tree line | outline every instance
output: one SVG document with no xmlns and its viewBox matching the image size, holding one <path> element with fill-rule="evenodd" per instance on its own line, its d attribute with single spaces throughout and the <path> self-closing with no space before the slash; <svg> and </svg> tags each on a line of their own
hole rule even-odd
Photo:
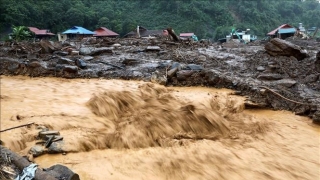
<svg viewBox="0 0 320 180">
<path fill-rule="evenodd" d="M 216 39 L 221 38 L 230 33 L 232 28 L 243 29 L 251 29 L 251 33 L 263 37 L 270 31 L 282 24 L 287 23 L 297 27 L 300 22 L 307 27 L 320 27 L 320 3 L 316 0 L 280 0 L 216 0 L 174 0 L 170 1 L 158 0 L 102 0 L 98 1 L 94 0 L 47 0 L 43 1 L 35 0 L 0 0 L 0 32 L 8 31 L 6 30 L 13 26 L 32 26 L 41 29 L 50 29 L 53 33 L 61 32 L 75 25 L 84 27 L 88 29 L 93 30 L 101 26 L 106 27 L 120 34 L 121 36 L 136 28 L 137 25 L 142 26 L 148 29 L 164 29 L 171 26 L 177 32 L 193 32 L 200 38 L 207 38 Z"/>
</svg>

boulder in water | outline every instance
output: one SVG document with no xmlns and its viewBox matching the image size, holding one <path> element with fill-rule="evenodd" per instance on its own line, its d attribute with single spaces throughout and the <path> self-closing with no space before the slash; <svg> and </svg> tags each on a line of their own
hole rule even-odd
<svg viewBox="0 0 320 180">
<path fill-rule="evenodd" d="M 42 146 L 36 145 L 32 147 L 29 152 L 35 157 L 45 154 L 45 150 Z"/>
<path fill-rule="evenodd" d="M 170 69 L 167 73 L 167 77 L 171 78 L 172 77 L 178 72 L 178 67 L 177 67 Z"/>
<path fill-rule="evenodd" d="M 158 71 L 156 71 L 152 73 L 151 78 L 151 82 L 156 83 L 161 85 L 165 85 L 167 82 L 167 77 L 165 75 L 161 75 Z"/>
</svg>

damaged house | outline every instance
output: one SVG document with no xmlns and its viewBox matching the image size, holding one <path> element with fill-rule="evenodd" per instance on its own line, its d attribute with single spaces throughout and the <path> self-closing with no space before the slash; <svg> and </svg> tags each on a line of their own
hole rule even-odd
<svg viewBox="0 0 320 180">
<path fill-rule="evenodd" d="M 179 38 L 183 40 L 188 39 L 193 39 L 194 41 L 198 41 L 198 40 L 197 36 L 193 33 L 180 33 L 179 37 L 181 37 Z"/>
<path fill-rule="evenodd" d="M 126 38 L 138 37 L 136 38 L 144 37 L 153 37 L 164 36 L 168 35 L 167 31 L 165 30 L 149 30 L 141 26 L 138 26 L 137 29 L 134 30 L 130 32 L 123 36 Z"/>
<path fill-rule="evenodd" d="M 28 27 L 28 28 L 32 33 L 34 36 L 34 38 L 39 39 L 54 37 L 56 35 L 52 33 L 51 34 L 50 30 L 44 29 L 39 29 L 35 27 Z"/>
<path fill-rule="evenodd" d="M 73 27 L 63 32 L 62 33 L 62 34 L 66 34 L 67 35 L 69 39 L 78 38 L 90 37 L 94 35 L 95 33 L 89 30 L 79 26 L 73 26 Z"/>
<path fill-rule="evenodd" d="M 271 38 L 276 38 L 285 39 L 289 37 L 294 36 L 294 35 L 296 32 L 296 28 L 295 28 L 292 26 L 288 24 L 284 24 L 282 25 L 268 33 L 267 35 Z"/>
<path fill-rule="evenodd" d="M 119 35 L 119 34 L 114 32 L 110 30 L 105 27 L 100 27 L 93 32 L 96 33 L 92 36 L 97 37 L 118 37 Z"/>
</svg>

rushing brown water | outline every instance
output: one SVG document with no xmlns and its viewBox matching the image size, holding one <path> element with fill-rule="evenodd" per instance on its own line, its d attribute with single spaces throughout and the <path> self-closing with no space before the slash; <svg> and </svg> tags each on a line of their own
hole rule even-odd
<svg viewBox="0 0 320 180">
<path fill-rule="evenodd" d="M 232 91 L 224 89 L 216 89 L 199 87 L 187 88 L 168 88 L 150 83 L 134 81 L 78 79 L 74 80 L 50 78 L 7 77 L 1 76 L 1 129 L 7 128 L 31 122 L 37 125 L 43 125 L 55 130 L 59 130 L 64 139 L 64 150 L 70 152 L 65 155 L 44 155 L 34 159 L 41 167 L 48 167 L 55 164 L 64 164 L 80 175 L 81 179 L 89 180 L 120 179 L 266 179 L 320 179 L 320 135 L 319 127 L 312 125 L 310 119 L 284 111 L 258 110 L 244 110 L 243 98 L 232 95 Z M 24 155 L 34 144 L 37 133 L 36 126 L 31 126 L 8 131 L 1 133 L 1 139 L 7 147 Z"/>
</svg>

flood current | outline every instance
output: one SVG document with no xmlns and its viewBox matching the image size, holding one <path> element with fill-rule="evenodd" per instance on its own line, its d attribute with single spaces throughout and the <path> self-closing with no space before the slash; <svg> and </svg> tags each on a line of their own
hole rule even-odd
<svg viewBox="0 0 320 180">
<path fill-rule="evenodd" d="M 63 149 L 67 154 L 47 154 L 34 158 L 34 161 L 42 167 L 47 167 L 57 164 L 64 164 L 80 175 L 83 180 L 125 179 L 228 179 L 254 179 L 267 180 L 274 179 L 281 180 L 306 179 L 311 180 L 320 179 L 320 128 L 312 123 L 309 118 L 295 115 L 287 111 L 274 111 L 265 109 L 247 110 L 244 105 L 245 98 L 234 95 L 232 90 L 201 87 L 166 87 L 147 82 L 98 79 L 33 78 L 21 76 L 8 77 L 1 75 L 1 129 L 5 129 L 34 121 L 35 125 L 11 130 L 1 133 L 1 139 L 6 147 L 23 155 L 27 155 L 30 148 L 35 144 L 38 131 L 37 126 L 44 126 L 50 129 L 59 131 L 63 138 Z"/>
</svg>

